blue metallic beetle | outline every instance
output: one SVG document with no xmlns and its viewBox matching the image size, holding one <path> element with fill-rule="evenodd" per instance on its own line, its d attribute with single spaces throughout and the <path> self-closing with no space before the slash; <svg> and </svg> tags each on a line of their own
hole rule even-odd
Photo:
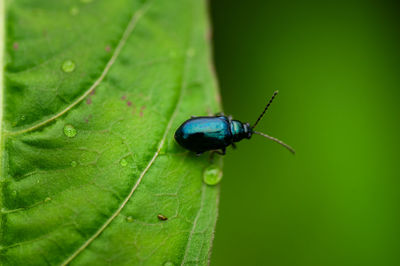
<svg viewBox="0 0 400 266">
<path fill-rule="evenodd" d="M 232 118 L 224 115 L 193 117 L 182 124 L 175 132 L 175 140 L 183 147 L 199 155 L 207 151 L 213 151 L 223 155 L 225 154 L 227 146 L 231 145 L 235 148 L 235 142 L 238 142 L 245 138 L 250 139 L 253 134 L 257 134 L 279 143 L 294 154 L 295 152 L 293 148 L 281 141 L 264 133 L 258 132 L 253 130 L 264 115 L 275 97 L 279 93 L 276 90 L 261 114 L 252 127 L 249 123 L 243 123 L 237 120 L 232 120 Z"/>
</svg>

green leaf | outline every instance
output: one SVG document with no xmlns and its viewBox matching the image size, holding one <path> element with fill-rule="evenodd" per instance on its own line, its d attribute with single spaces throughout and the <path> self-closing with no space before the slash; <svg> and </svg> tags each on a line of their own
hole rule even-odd
<svg viewBox="0 0 400 266">
<path fill-rule="evenodd" d="M 17 0 L 5 0 L 0 8 L 2 39 L 4 71 L 0 73 L 2 88 L 1 181 L 1 234 L 0 263 L 6 265 L 85 264 L 96 265 L 174 265 L 207 264 L 216 222 L 219 188 L 202 183 L 204 172 L 211 164 L 208 156 L 197 157 L 179 147 L 173 139 L 174 130 L 191 115 L 205 115 L 219 111 L 218 95 L 211 67 L 206 4 L 204 0 L 161 0 L 157 1 L 127 0 Z"/>
</svg>

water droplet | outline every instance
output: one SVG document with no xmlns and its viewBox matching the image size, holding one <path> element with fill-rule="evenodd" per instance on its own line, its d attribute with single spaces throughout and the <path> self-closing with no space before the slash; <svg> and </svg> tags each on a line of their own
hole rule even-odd
<svg viewBox="0 0 400 266">
<path fill-rule="evenodd" d="M 76 167 L 77 166 L 77 162 L 76 161 L 72 161 L 71 164 L 72 167 Z"/>
<path fill-rule="evenodd" d="M 171 262 L 168 261 L 164 263 L 163 266 L 173 266 L 175 265 Z"/>
<path fill-rule="evenodd" d="M 50 197 L 46 197 L 44 201 L 47 202 L 51 201 L 51 198 Z"/>
<path fill-rule="evenodd" d="M 69 125 L 65 125 L 64 128 L 64 133 L 67 137 L 71 138 L 76 136 L 77 132 L 75 128 L 71 125 L 67 124 Z"/>
<path fill-rule="evenodd" d="M 70 10 L 70 14 L 73 16 L 77 16 L 75 15 L 79 14 L 79 8 L 75 6 L 73 6 Z"/>
<path fill-rule="evenodd" d="M 129 222 L 133 222 L 134 220 L 132 216 L 128 216 L 127 218 L 126 216 L 126 221 Z"/>
<path fill-rule="evenodd" d="M 124 167 L 127 166 L 128 163 L 126 159 L 121 159 L 120 164 L 120 165 Z"/>
<path fill-rule="evenodd" d="M 216 165 L 212 165 L 208 167 L 207 167 L 204 172 L 203 175 L 203 180 L 207 185 L 211 185 L 212 186 L 217 184 L 221 181 L 222 177 L 222 173 L 221 169 L 217 166 Z"/>
<path fill-rule="evenodd" d="M 75 63 L 74 62 L 70 60 L 66 60 L 62 65 L 62 70 L 67 73 L 69 73 L 73 71 L 74 71 L 75 67 Z"/>
</svg>

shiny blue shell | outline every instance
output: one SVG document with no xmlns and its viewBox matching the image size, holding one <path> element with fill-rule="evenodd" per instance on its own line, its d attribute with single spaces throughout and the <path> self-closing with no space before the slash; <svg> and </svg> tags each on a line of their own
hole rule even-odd
<svg viewBox="0 0 400 266">
<path fill-rule="evenodd" d="M 184 122 L 175 132 L 175 139 L 181 146 L 189 150 L 197 153 L 201 153 L 206 151 L 222 149 L 224 151 L 226 147 L 230 145 L 234 142 L 240 141 L 244 138 L 250 138 L 252 134 L 251 128 L 248 124 L 244 124 L 236 120 L 232 120 L 225 116 L 206 116 L 202 117 L 198 117 L 192 118 Z"/>
</svg>

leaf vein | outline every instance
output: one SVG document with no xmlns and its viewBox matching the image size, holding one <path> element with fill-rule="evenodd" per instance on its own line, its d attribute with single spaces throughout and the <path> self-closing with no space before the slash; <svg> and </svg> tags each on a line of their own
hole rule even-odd
<svg viewBox="0 0 400 266">
<path fill-rule="evenodd" d="M 134 13 L 115 50 L 112 56 L 106 65 L 104 69 L 98 79 L 78 98 L 68 106 L 64 109 L 51 117 L 39 123 L 28 128 L 16 131 L 6 132 L 7 135 L 17 135 L 32 131 L 45 125 L 58 118 L 66 113 L 88 96 L 96 87 L 98 87 L 108 73 L 111 68 L 122 50 L 128 39 L 140 19 L 145 12 L 149 4 L 145 4 L 139 10 Z"/>
<path fill-rule="evenodd" d="M 182 261 L 181 265 L 184 265 L 187 261 L 187 259 L 189 247 L 191 243 L 192 238 L 195 233 L 196 228 L 199 217 L 200 219 L 200 214 L 202 210 L 204 207 L 206 185 L 204 183 L 202 186 L 201 192 L 201 196 L 200 207 L 193 223 L 192 229 L 189 235 L 188 241 L 186 246 L 185 251 L 184 257 Z"/>
<path fill-rule="evenodd" d="M 164 132 L 158 146 L 156 151 L 151 159 L 145 168 L 141 173 L 138 179 L 132 188 L 127 196 L 118 208 L 102 226 L 81 246 L 69 257 L 60 265 L 64 266 L 70 263 L 83 251 L 102 233 L 121 212 L 128 202 L 132 197 L 134 193 L 140 184 L 143 178 L 158 157 L 165 142 L 168 134 L 172 126 L 174 120 L 177 114 L 183 98 L 184 92 L 186 85 L 186 75 L 188 66 L 187 62 L 189 57 L 188 53 L 186 53 L 183 65 L 183 70 L 182 79 L 179 92 L 178 100 L 176 101 L 174 109 Z"/>
</svg>

